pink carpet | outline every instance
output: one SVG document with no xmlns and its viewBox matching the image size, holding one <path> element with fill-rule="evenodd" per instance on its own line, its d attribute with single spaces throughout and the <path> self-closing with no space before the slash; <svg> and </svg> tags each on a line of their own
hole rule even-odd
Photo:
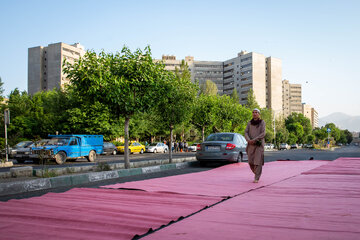
<svg viewBox="0 0 360 240">
<path fill-rule="evenodd" d="M 317 161 L 281 161 L 266 163 L 263 168 L 263 174 L 259 183 L 254 185 L 252 182 L 254 177 L 247 163 L 240 163 L 227 165 L 208 171 L 162 178 L 151 179 L 143 181 L 121 183 L 112 185 L 102 186 L 104 188 L 113 188 L 118 189 L 122 188 L 129 189 L 139 189 L 151 192 L 172 192 L 186 194 L 213 196 L 220 196 L 224 197 L 233 196 L 257 188 L 272 184 L 279 181 L 295 176 L 328 163 L 330 161 Z"/>
<path fill-rule="evenodd" d="M 311 170 L 304 173 L 305 174 L 333 174 L 352 175 L 360 175 L 360 162 L 358 158 L 339 158 L 325 165 Z"/>
<path fill-rule="evenodd" d="M 345 167 L 350 163 L 354 172 L 360 169 L 360 158 L 352 159 L 341 158 L 332 163 L 318 167 L 316 173 L 312 175 L 312 170 L 300 175 L 243 194 L 230 199 L 145 237 L 144 239 L 208 239 L 275 239 L 279 240 L 328 239 L 360 239 L 360 175 L 344 173 L 343 168 L 333 168 L 331 174 L 327 174 L 330 165 L 337 165 Z"/>
<path fill-rule="evenodd" d="M 180 218 L 191 214 L 222 200 L 222 198 L 174 194 L 168 193 L 151 193 L 140 191 L 136 191 L 105 189 L 82 189 L 77 188 L 63 193 L 49 193 L 43 196 L 5 202 L 0 202 L 0 239 L 106 239 L 131 239 L 136 235 L 145 234 L 150 229 L 156 229 Z"/>
</svg>

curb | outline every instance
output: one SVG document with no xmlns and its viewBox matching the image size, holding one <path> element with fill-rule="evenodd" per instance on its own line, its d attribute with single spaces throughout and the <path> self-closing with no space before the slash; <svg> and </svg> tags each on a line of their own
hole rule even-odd
<svg viewBox="0 0 360 240">
<path fill-rule="evenodd" d="M 197 161 L 194 161 L 195 157 L 187 157 L 189 158 L 176 159 L 172 159 L 178 163 L 165 164 L 161 165 L 149 166 L 137 168 L 123 169 L 119 169 L 110 171 L 96 172 L 92 172 L 79 174 L 67 175 L 49 178 L 44 178 L 24 181 L 12 182 L 0 183 L 0 196 L 10 195 L 35 191 L 42 190 L 57 188 L 59 187 L 74 186 L 82 184 L 106 180 L 135 175 L 145 174 L 159 172 L 174 169 L 179 169 L 188 167 L 194 164 Z M 156 161 L 157 165 L 160 162 Z"/>
</svg>

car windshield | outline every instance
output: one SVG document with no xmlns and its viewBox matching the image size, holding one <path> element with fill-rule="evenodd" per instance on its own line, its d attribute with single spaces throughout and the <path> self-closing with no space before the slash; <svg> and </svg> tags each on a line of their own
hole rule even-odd
<svg viewBox="0 0 360 240">
<path fill-rule="evenodd" d="M 233 141 L 234 135 L 235 134 L 213 134 L 209 135 L 205 141 Z"/>
<path fill-rule="evenodd" d="M 23 141 L 25 142 L 21 142 L 15 145 L 14 148 L 25 148 L 32 144 L 32 142 L 30 141 Z"/>
<path fill-rule="evenodd" d="M 49 140 L 46 144 L 47 145 L 54 145 L 61 146 L 68 145 L 69 139 L 70 138 L 53 138 Z"/>
</svg>

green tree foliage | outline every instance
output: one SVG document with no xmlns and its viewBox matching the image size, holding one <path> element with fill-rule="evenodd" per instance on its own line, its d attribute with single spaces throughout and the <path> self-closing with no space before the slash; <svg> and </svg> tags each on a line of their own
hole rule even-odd
<svg viewBox="0 0 360 240">
<path fill-rule="evenodd" d="M 202 137 L 202 141 L 204 141 L 205 137 L 205 131 L 208 129 L 212 128 L 212 127 L 215 123 L 215 111 L 217 104 L 217 96 L 215 95 L 207 95 L 201 94 L 195 101 L 195 103 L 193 109 L 192 123 L 201 133 Z"/>
<path fill-rule="evenodd" d="M 213 128 L 213 132 L 237 132 L 243 134 L 245 130 L 247 123 L 251 118 L 251 110 L 247 109 L 238 103 L 235 103 L 231 97 L 226 95 L 221 96 L 217 96 L 216 107 L 214 114 L 215 124 Z"/>
<path fill-rule="evenodd" d="M 5 89 L 3 88 L 4 82 L 3 83 L 1 76 L 0 79 L 0 102 L 2 103 L 4 99 L 4 96 L 3 96 Z"/>
<path fill-rule="evenodd" d="M 325 128 L 323 127 L 321 128 L 316 128 L 313 130 L 313 134 L 315 137 L 315 138 L 317 141 L 326 139 L 327 137 L 327 133 Z"/>
<path fill-rule="evenodd" d="M 341 141 L 343 142 L 341 143 L 346 143 L 350 144 L 352 142 L 353 138 L 352 133 L 346 129 L 347 130 L 343 130 L 342 133 L 345 138 L 344 140 L 346 139 L 346 141 Z"/>
<path fill-rule="evenodd" d="M 71 84 L 70 89 L 83 101 L 92 104 L 98 102 L 103 103 L 116 119 L 125 118 L 124 130 L 125 140 L 125 167 L 130 168 L 129 154 L 128 150 L 129 142 L 129 123 L 134 114 L 146 112 L 158 104 L 162 96 L 158 90 L 162 88 L 166 82 L 164 80 L 165 72 L 164 65 L 155 62 L 152 57 L 150 47 L 147 47 L 143 50 L 138 49 L 132 53 L 128 47 L 123 47 L 122 51 L 115 54 L 102 52 L 98 55 L 93 51 L 89 51 L 77 62 L 73 64 L 65 63 L 64 72 L 69 76 Z"/>
<path fill-rule="evenodd" d="M 330 128 L 331 130 L 331 131 L 329 135 L 331 137 L 337 142 L 340 140 L 341 134 L 341 130 L 337 127 L 336 126 L 334 123 L 329 123 L 325 125 L 324 129 L 328 130 L 326 129 Z"/>
<path fill-rule="evenodd" d="M 286 141 L 290 144 L 294 144 L 298 141 L 298 137 L 292 132 L 290 132 L 288 137 L 288 141 Z"/>
<path fill-rule="evenodd" d="M 316 138 L 314 135 L 310 134 L 311 135 L 307 135 L 306 138 L 306 143 L 308 143 L 313 144 Z"/>
<path fill-rule="evenodd" d="M 166 77 L 167 82 L 160 91 L 161 91 L 163 97 L 160 102 L 156 109 L 160 117 L 162 122 L 166 124 L 170 132 L 170 140 L 169 149 L 171 149 L 173 138 L 173 133 L 174 127 L 185 122 L 189 122 L 191 116 L 191 112 L 196 95 L 198 90 L 196 85 L 191 82 L 191 75 L 188 69 L 187 64 L 183 61 L 180 67 L 180 69 L 176 69 L 175 74 L 171 72 L 167 72 Z M 172 151 L 169 151 L 169 161 L 172 162 Z"/>
<path fill-rule="evenodd" d="M 235 87 L 234 89 L 230 96 L 232 100 L 236 103 L 239 103 L 239 99 L 240 101 L 238 93 Z"/>
<path fill-rule="evenodd" d="M 297 138 L 297 142 L 300 143 L 304 143 L 306 139 L 304 138 L 308 135 L 312 133 L 312 129 L 311 125 L 310 120 L 300 113 L 291 113 L 285 121 L 285 125 L 289 133 L 293 133 Z"/>
<path fill-rule="evenodd" d="M 256 100 L 253 90 L 254 89 L 250 89 L 248 92 L 246 107 L 250 109 L 251 111 L 255 108 L 261 109 L 260 108 L 260 107 L 257 101 Z"/>
<path fill-rule="evenodd" d="M 218 91 L 218 89 L 215 83 L 210 80 L 206 80 L 205 82 L 200 85 L 200 94 L 206 95 L 210 95 L 212 96 L 217 95 Z"/>
</svg>

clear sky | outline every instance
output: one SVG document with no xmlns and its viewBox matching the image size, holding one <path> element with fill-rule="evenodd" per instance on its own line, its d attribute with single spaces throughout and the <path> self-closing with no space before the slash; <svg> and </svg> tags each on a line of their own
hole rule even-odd
<svg viewBox="0 0 360 240">
<path fill-rule="evenodd" d="M 189 55 L 194 56 L 195 60 L 206 60 L 223 61 L 234 57 L 242 50 L 259 53 L 282 59 L 283 79 L 287 79 L 292 83 L 302 84 L 303 94 L 302 101 L 315 107 L 321 118 L 335 112 L 342 112 L 352 116 L 360 115 L 360 1 L 356 0 L 305 0 L 299 1 L 258 0 L 240 1 L 184 0 L 180 1 L 108 0 L 47 1 L 25 0 L 0 0 L 0 76 L 3 80 L 6 95 L 16 88 L 27 91 L 27 48 L 61 42 L 71 44 L 79 42 L 87 49 L 110 52 L 120 51 L 124 44 L 133 50 L 150 45 L 154 58 L 161 58 L 162 54 L 175 55 L 179 60 Z"/>
</svg>

